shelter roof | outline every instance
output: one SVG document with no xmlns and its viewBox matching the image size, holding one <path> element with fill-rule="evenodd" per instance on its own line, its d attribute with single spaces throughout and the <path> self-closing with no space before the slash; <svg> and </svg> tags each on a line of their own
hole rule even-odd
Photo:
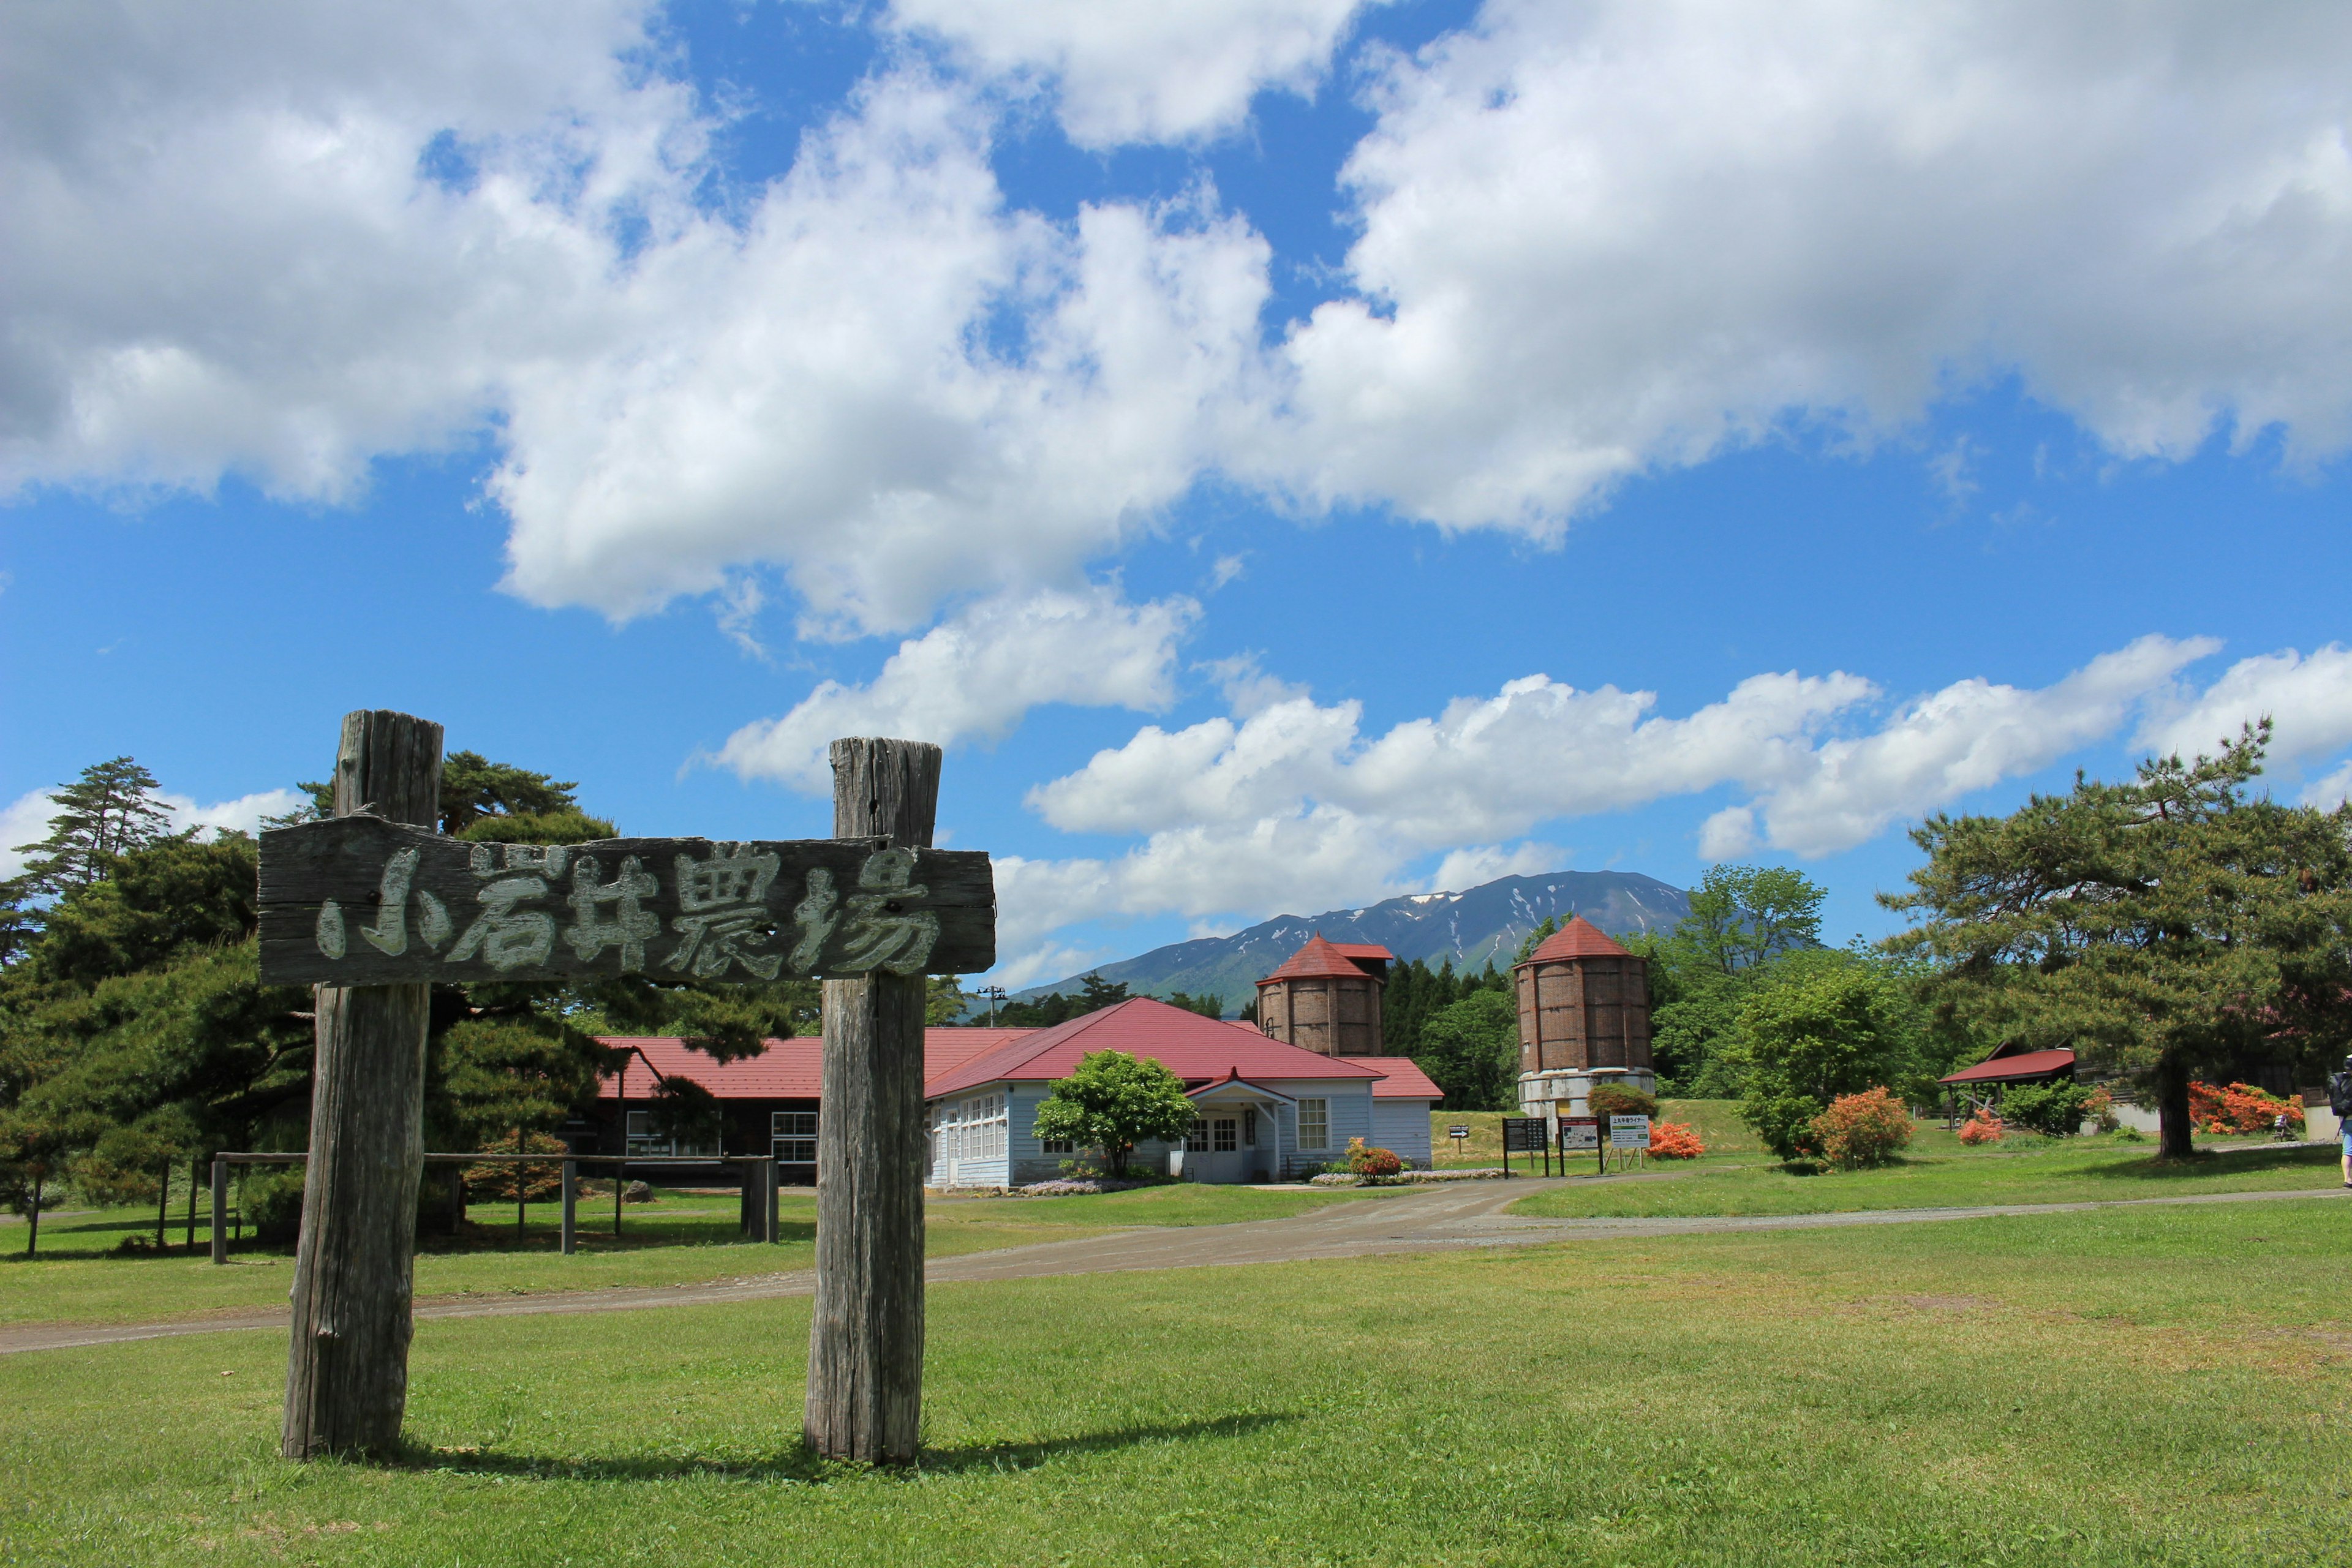
<svg viewBox="0 0 2352 1568">
<path fill-rule="evenodd" d="M 1435 1100 L 1443 1098 L 1444 1092 L 1410 1057 L 1344 1057 L 1333 1058 L 1366 1068 L 1383 1076 L 1371 1087 L 1374 1099 L 1404 1099 Z"/>
<path fill-rule="evenodd" d="M 1249 1026 L 1216 1020 L 1146 997 L 1134 997 L 1050 1028 L 1029 1031 L 994 1048 L 971 1056 L 949 1072 L 927 1076 L 926 1095 L 933 1098 L 1001 1080 L 1051 1080 L 1067 1077 L 1086 1053 L 1108 1049 L 1158 1060 L 1179 1078 L 1193 1083 L 1234 1075 L 1255 1081 L 1377 1078 L 1370 1068 L 1273 1040 Z"/>
<path fill-rule="evenodd" d="M 1948 1075 L 1938 1080 L 1946 1084 L 2010 1081 L 2053 1076 L 2076 1065 L 2076 1053 L 2070 1048 L 2062 1047 L 2031 1052 L 2005 1045 L 1988 1059 Z"/>
<path fill-rule="evenodd" d="M 1370 973 L 1343 949 L 1317 933 L 1284 963 L 1257 984 L 1263 984 L 1274 980 L 1330 976 L 1363 977 Z M 1387 957 L 1385 949 L 1364 952 L 1365 957 Z"/>
<path fill-rule="evenodd" d="M 1629 952 L 1580 915 L 1574 915 L 1566 925 L 1538 946 L 1523 963 L 1535 963 L 1587 957 L 1629 957 Z"/>
</svg>

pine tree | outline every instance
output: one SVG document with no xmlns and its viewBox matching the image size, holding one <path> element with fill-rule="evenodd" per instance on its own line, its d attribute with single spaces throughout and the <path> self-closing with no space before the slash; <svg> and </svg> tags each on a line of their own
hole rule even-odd
<svg viewBox="0 0 2352 1568">
<path fill-rule="evenodd" d="M 69 889 L 89 886 L 103 878 L 111 860 L 170 835 L 168 813 L 152 796 L 157 781 L 127 754 L 85 768 L 76 782 L 60 787 L 47 798 L 61 809 L 50 820 L 48 835 L 39 842 L 13 847 L 28 857 L 23 871 L 8 887 L 16 900 L 58 896 Z"/>
</svg>

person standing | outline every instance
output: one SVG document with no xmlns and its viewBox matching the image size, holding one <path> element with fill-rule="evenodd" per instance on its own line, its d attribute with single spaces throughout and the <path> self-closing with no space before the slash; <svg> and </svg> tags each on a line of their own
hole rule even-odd
<svg viewBox="0 0 2352 1568">
<path fill-rule="evenodd" d="M 2338 1117 L 2342 1158 L 2342 1172 L 2345 1188 L 2352 1188 L 2352 1056 L 2347 1056 L 2344 1068 L 2330 1078 L 2327 1088 L 2331 1110 Z"/>
</svg>

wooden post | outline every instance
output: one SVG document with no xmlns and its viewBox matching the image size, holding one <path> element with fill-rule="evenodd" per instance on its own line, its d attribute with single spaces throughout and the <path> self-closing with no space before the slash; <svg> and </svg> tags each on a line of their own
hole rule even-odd
<svg viewBox="0 0 2352 1568">
<path fill-rule="evenodd" d="M 763 1165 L 765 1191 L 765 1241 L 771 1245 L 780 1241 L 780 1167 L 772 1156 Z"/>
<path fill-rule="evenodd" d="M 168 1158 L 163 1165 L 155 1239 L 156 1251 L 160 1254 L 165 1250 L 168 1218 L 169 1190 L 173 1166 Z"/>
<path fill-rule="evenodd" d="M 512 1168 L 517 1193 L 517 1240 L 519 1248 L 524 1244 L 527 1208 L 526 1191 L 526 1167 L 519 1162 Z M 517 1127 L 515 1138 L 518 1157 L 526 1152 L 524 1129 Z"/>
<path fill-rule="evenodd" d="M 824 982 L 822 1106 L 818 1132 L 816 1272 L 803 1429 L 807 1442 L 824 1456 L 887 1464 L 911 1463 L 919 1443 L 924 1327 L 922 1142 L 925 978 L 879 972 L 863 979 Z M 930 743 L 866 738 L 832 743 L 835 837 L 889 836 L 898 846 L 929 847 L 934 830 L 941 752 Z"/>
<path fill-rule="evenodd" d="M 562 1185 L 561 1252 L 563 1256 L 572 1256 L 576 1250 L 576 1221 L 577 1170 L 576 1162 L 567 1159 L 562 1164 Z"/>
<path fill-rule="evenodd" d="M 398 1445 L 404 1409 L 413 1287 L 413 1230 L 422 1163 L 422 1098 L 430 987 L 410 984 L 315 987 L 314 1083 L 305 1191 L 292 1291 L 292 1320 L 281 1450 L 291 1459 L 346 1451 L 388 1452 Z M 442 727 L 397 711 L 348 713 L 343 721 L 334 777 L 334 815 L 373 814 L 394 822 L 429 826 L 437 822 Z M 401 905 L 372 910 L 373 927 L 355 935 L 383 944 L 400 942 L 417 918 L 403 896 Z"/>
<path fill-rule="evenodd" d="M 203 1184 L 204 1164 L 201 1156 L 192 1157 L 191 1179 L 186 1215 L 185 1250 L 193 1255 L 196 1225 L 196 1198 L 199 1188 Z"/>
<path fill-rule="evenodd" d="M 228 1163 L 216 1156 L 212 1162 L 210 1184 L 212 1211 L 211 1245 L 211 1262 L 224 1266 L 228 1260 L 228 1236 L 226 1224 Z"/>
</svg>

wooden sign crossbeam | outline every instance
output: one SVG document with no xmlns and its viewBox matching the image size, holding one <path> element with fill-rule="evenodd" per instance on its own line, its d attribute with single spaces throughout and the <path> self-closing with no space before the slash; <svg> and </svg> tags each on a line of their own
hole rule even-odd
<svg viewBox="0 0 2352 1568">
<path fill-rule="evenodd" d="M 265 984 L 352 985 L 560 981 L 640 973 L 655 978 L 758 982 L 796 978 L 983 972 L 995 963 L 993 874 L 985 852 L 895 846 L 888 837 L 723 843 L 701 838 L 622 838 L 570 846 L 474 843 L 363 814 L 264 832 L 259 868 L 260 971 Z"/>
</svg>

